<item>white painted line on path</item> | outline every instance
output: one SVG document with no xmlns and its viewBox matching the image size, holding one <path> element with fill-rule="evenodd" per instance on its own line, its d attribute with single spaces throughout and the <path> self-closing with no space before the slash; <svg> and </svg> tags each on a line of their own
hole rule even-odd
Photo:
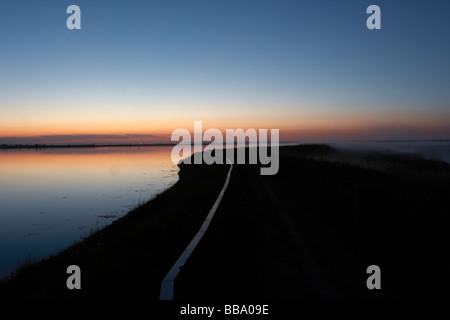
<svg viewBox="0 0 450 320">
<path fill-rule="evenodd" d="M 174 283 L 177 276 L 180 270 L 184 265 L 201 239 L 208 228 L 211 221 L 220 203 L 229 183 L 230 178 L 233 165 L 227 158 L 227 162 L 231 165 L 225 183 L 219 195 L 205 220 L 200 229 L 193 239 L 181 255 L 167 274 L 162 281 L 160 293 L 160 300 L 173 300 L 174 292 Z"/>
</svg>

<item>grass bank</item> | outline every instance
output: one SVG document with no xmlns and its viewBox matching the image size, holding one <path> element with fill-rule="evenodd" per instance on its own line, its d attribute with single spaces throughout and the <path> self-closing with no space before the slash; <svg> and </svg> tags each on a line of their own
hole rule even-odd
<svg viewBox="0 0 450 320">
<path fill-rule="evenodd" d="M 18 270 L 12 278 L 4 281 L 0 284 L 0 299 L 28 298 L 37 299 L 75 299 L 79 298 L 98 299 L 129 299 L 133 298 L 146 299 L 158 299 L 161 279 L 198 230 L 221 189 L 227 173 L 227 166 L 214 165 L 205 167 L 181 165 L 179 173 L 180 179 L 174 186 L 105 228 L 93 234 L 84 240 L 49 258 L 36 263 L 28 264 Z M 81 268 L 82 282 L 82 290 L 67 290 L 66 283 L 68 276 L 65 271 L 69 265 L 77 265 Z"/>
<path fill-rule="evenodd" d="M 227 191 L 207 232 L 177 278 L 175 286 L 175 298 L 184 300 L 209 299 L 230 301 L 264 299 L 326 299 L 330 298 L 361 299 L 450 298 L 447 288 L 450 283 L 446 275 L 450 262 L 447 256 L 450 248 L 449 217 L 450 168 L 449 164 L 403 155 L 345 154 L 327 145 L 280 147 L 280 170 L 275 176 L 260 176 L 259 165 L 235 165 Z M 198 230 L 222 187 L 228 170 L 228 165 L 181 165 L 180 179 L 173 187 L 103 230 L 47 260 L 26 267 L 13 278 L 0 285 L 0 298 L 37 298 L 76 299 L 136 298 L 158 300 L 161 280 Z M 80 266 L 82 273 L 82 289 L 70 291 L 66 287 L 66 267 L 72 264 Z M 366 285 L 367 269 L 371 264 L 381 267 L 381 290 L 369 290 Z"/>
</svg>

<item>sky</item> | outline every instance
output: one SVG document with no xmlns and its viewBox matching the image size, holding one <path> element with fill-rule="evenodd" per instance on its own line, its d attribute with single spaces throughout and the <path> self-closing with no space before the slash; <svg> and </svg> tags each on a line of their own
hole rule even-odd
<svg viewBox="0 0 450 320">
<path fill-rule="evenodd" d="M 125 0 L 42 0 L 38 1 L 6 0 L 0 2 L 0 144 L 19 143 L 138 142 L 166 141 L 175 128 L 193 130 L 194 120 L 203 120 L 203 129 L 280 129 L 281 140 L 299 141 L 329 139 L 450 139 L 450 2 L 446 0 L 419 1 L 351 0 Z M 370 30 L 366 27 L 367 7 L 374 4 L 381 8 L 381 30 Z M 66 25 L 68 5 L 77 4 L 81 10 L 81 30 L 69 30 Z"/>
</svg>

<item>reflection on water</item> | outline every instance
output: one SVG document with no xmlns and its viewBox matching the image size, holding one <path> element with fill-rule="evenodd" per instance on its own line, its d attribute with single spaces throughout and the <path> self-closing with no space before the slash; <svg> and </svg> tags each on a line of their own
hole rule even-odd
<svg viewBox="0 0 450 320">
<path fill-rule="evenodd" d="M 107 147 L 103 148 L 84 148 L 29 150 L 0 150 L 0 277 L 9 273 L 20 263 L 30 257 L 33 261 L 65 248 L 94 230 L 104 227 L 125 214 L 137 205 L 150 199 L 176 182 L 178 178 L 178 167 L 172 163 L 170 155 L 172 147 L 133 147 L 129 148 Z"/>
</svg>

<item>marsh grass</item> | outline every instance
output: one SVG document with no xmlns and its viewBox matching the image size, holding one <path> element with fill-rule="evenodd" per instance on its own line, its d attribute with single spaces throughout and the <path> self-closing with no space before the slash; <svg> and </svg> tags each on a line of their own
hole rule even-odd
<svg viewBox="0 0 450 320">
<path fill-rule="evenodd" d="M 280 169 L 277 175 L 260 178 L 258 167 L 250 165 L 235 166 L 227 191 L 208 232 L 192 257 L 194 261 L 186 265 L 180 279 L 186 285 L 185 298 L 197 297 L 202 299 L 222 296 L 235 297 L 306 298 L 317 297 L 308 290 L 311 280 L 299 265 L 298 253 L 287 238 L 279 217 L 279 211 L 287 211 L 317 267 L 349 298 L 449 297 L 446 291 L 450 281 L 444 276 L 450 267 L 446 257 L 449 247 L 450 204 L 447 199 L 450 192 L 450 170 L 448 164 L 410 157 L 371 156 L 365 166 L 360 154 L 352 163 L 352 155 L 343 158 L 339 150 L 320 145 L 280 147 Z M 94 229 L 76 244 L 48 259 L 35 263 L 30 259 L 9 278 L 0 284 L 0 298 L 51 298 L 55 299 L 90 298 L 133 298 L 158 299 L 161 280 L 199 229 L 222 187 L 228 170 L 226 165 L 186 165 L 181 163 L 178 183 L 104 228 Z M 78 264 L 82 269 L 84 290 L 70 293 L 65 286 L 66 269 L 69 264 Z M 367 265 L 380 264 L 383 274 L 382 291 L 369 293 L 365 286 Z M 274 204 L 261 187 L 261 178 L 269 185 L 280 204 Z"/>
</svg>

